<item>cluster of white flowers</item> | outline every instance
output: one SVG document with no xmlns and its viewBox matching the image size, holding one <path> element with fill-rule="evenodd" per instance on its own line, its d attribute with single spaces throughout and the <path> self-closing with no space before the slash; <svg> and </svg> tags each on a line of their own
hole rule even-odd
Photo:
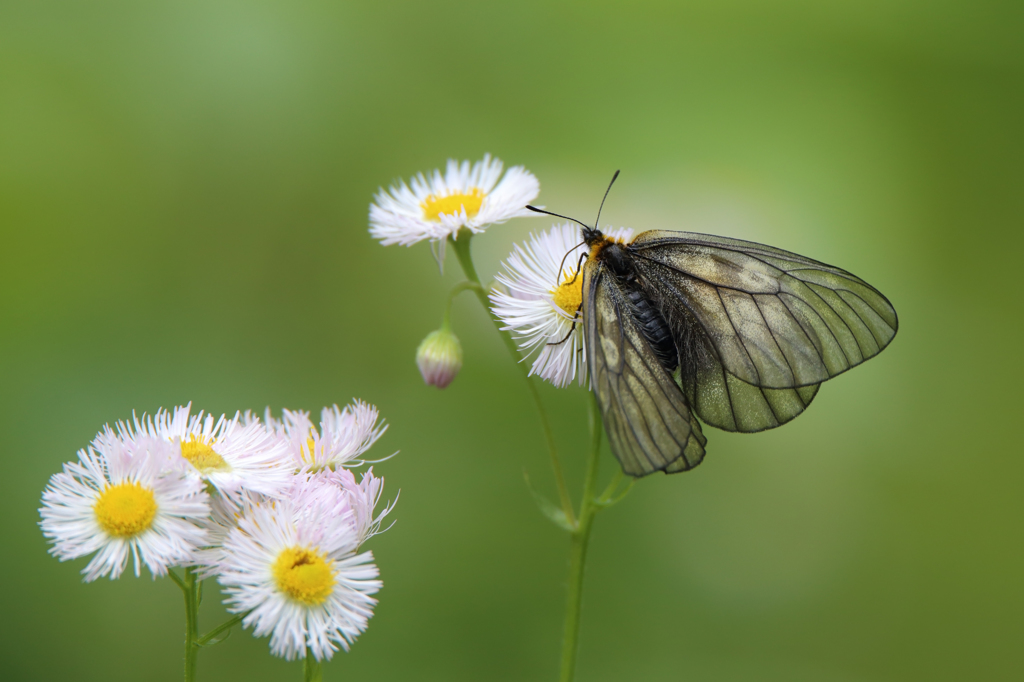
<svg viewBox="0 0 1024 682">
<path fill-rule="evenodd" d="M 54 555 L 63 561 L 95 554 L 83 571 L 86 582 L 103 576 L 120 577 L 131 556 L 137 577 L 143 563 L 155 578 L 175 567 L 192 567 L 203 577 L 215 577 L 224 588 L 229 611 L 245 615 L 242 622 L 258 636 L 271 635 L 271 652 L 289 659 L 305 656 L 308 649 L 317 660 L 329 659 L 339 647 L 346 649 L 366 627 L 381 585 L 371 552 L 361 552 L 362 543 L 379 531 L 393 504 L 377 512 L 384 482 L 369 469 L 357 479 L 349 468 L 367 463 L 362 456 L 385 431 L 375 408 L 356 400 L 344 408 L 324 408 L 318 429 L 306 412 L 285 410 L 282 420 L 237 413 L 233 418 L 191 413 L 191 404 L 106 428 L 53 478 L 43 493 L 40 524 Z"/>
</svg>

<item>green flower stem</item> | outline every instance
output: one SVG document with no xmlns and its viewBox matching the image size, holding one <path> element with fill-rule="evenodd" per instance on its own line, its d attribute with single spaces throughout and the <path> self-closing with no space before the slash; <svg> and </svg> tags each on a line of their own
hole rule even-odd
<svg viewBox="0 0 1024 682">
<path fill-rule="evenodd" d="M 576 665 L 584 570 L 588 546 L 593 520 L 600 507 L 597 503 L 596 489 L 602 428 L 601 413 L 593 392 L 589 392 L 590 402 L 590 415 L 589 424 L 591 433 L 590 448 L 580 509 L 578 526 L 572 534 L 566 611 L 563 638 L 562 660 L 560 682 L 572 682 Z"/>
<path fill-rule="evenodd" d="M 198 613 L 201 596 L 201 580 L 198 580 L 193 568 L 187 566 L 184 570 L 184 577 L 180 578 L 171 571 L 170 575 L 182 590 L 185 602 L 186 624 L 185 653 L 185 663 L 184 676 L 185 682 L 194 682 L 196 674 L 197 662 L 197 654 L 199 646 L 198 621 Z"/>
<path fill-rule="evenodd" d="M 515 363 L 520 369 L 536 405 L 546 440 L 563 510 L 571 526 L 579 528 L 575 515 L 558 456 L 552 430 L 537 387 L 530 377 L 527 365 L 521 362 L 521 358 L 515 342 L 508 331 L 502 330 L 500 321 L 491 314 L 489 298 L 486 291 L 481 284 L 472 259 L 470 247 L 472 233 L 463 228 L 458 232 L 458 238 L 449 237 L 466 278 L 476 287 L 467 287 L 473 290 L 488 316 L 492 320 Z"/>
<path fill-rule="evenodd" d="M 322 682 L 323 678 L 322 671 L 322 664 L 314 658 L 312 651 L 307 646 L 306 655 L 303 660 L 304 682 Z"/>
</svg>

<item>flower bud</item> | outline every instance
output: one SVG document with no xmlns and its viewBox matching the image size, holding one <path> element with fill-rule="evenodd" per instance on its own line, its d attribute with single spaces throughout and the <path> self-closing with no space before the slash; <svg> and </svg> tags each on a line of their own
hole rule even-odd
<svg viewBox="0 0 1024 682">
<path fill-rule="evenodd" d="M 444 388 L 454 380 L 462 365 L 462 348 L 458 339 L 448 328 L 442 328 L 427 335 L 418 348 L 416 355 L 416 361 L 424 380 L 426 384 Z"/>
</svg>

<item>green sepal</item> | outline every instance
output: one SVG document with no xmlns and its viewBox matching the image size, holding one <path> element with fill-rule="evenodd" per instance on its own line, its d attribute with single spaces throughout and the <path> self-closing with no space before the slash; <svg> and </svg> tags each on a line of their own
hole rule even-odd
<svg viewBox="0 0 1024 682">
<path fill-rule="evenodd" d="M 202 639 L 198 642 L 198 646 L 203 647 L 210 647 L 225 641 L 232 633 L 234 629 L 228 628 L 221 634 L 219 634 L 213 638 L 208 640 Z"/>
<path fill-rule="evenodd" d="M 568 532 L 573 533 L 577 530 L 568 519 L 564 511 L 553 503 L 534 488 L 531 483 L 528 475 L 524 469 L 524 479 L 528 488 L 532 495 L 540 511 L 545 516 L 557 526 Z"/>
<path fill-rule="evenodd" d="M 239 624 L 247 614 L 238 614 L 215 628 L 205 635 L 196 640 L 196 647 L 205 647 L 215 645 L 226 640 L 231 633 L 234 626 Z"/>
</svg>

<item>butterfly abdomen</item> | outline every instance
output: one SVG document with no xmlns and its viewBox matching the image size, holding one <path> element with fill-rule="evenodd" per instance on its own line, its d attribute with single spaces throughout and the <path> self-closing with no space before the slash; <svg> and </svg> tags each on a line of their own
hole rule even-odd
<svg viewBox="0 0 1024 682">
<path fill-rule="evenodd" d="M 628 293 L 634 319 L 663 367 L 670 372 L 674 370 L 678 363 L 678 352 L 669 327 L 666 321 L 647 299 L 639 288 L 630 288 Z"/>
</svg>

